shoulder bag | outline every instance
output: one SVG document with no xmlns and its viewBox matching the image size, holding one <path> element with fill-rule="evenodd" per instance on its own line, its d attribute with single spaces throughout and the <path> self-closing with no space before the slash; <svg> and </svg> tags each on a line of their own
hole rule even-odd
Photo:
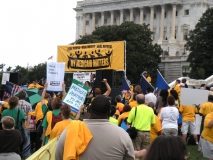
<svg viewBox="0 0 213 160">
<path fill-rule="evenodd" d="M 131 127 L 126 130 L 126 131 L 129 135 L 131 139 L 135 139 L 137 136 L 138 131 L 137 130 L 136 128 L 131 126 Z M 137 111 L 137 107 L 136 106 L 135 112 L 135 116 L 133 121 L 135 121 Z"/>
</svg>

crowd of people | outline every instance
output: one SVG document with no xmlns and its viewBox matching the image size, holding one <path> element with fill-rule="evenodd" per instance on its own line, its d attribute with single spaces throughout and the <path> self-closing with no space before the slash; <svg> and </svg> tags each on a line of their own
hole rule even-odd
<svg viewBox="0 0 213 160">
<path fill-rule="evenodd" d="M 103 94 L 100 88 L 95 88 L 95 82 L 94 75 L 92 80 L 84 83 L 90 88 L 84 105 L 80 106 L 77 114 L 71 111 L 70 105 L 63 104 L 63 100 L 66 94 L 65 86 L 62 82 L 62 92 L 51 97 L 51 95 L 46 91 L 49 83 L 45 83 L 44 86 L 38 85 L 36 81 L 28 86 L 35 88 L 42 89 L 41 102 L 38 103 L 33 111 L 31 104 L 25 101 L 26 95 L 24 90 L 19 92 L 18 96 L 4 97 L 5 102 L 4 105 L 5 109 L 1 111 L 1 118 L 2 128 L 0 131 L 1 138 L 0 145 L 0 159 L 8 160 L 11 159 L 18 160 L 29 157 L 31 153 L 39 149 L 53 139 L 58 137 L 55 156 L 55 160 L 70 159 L 78 159 L 85 160 L 90 159 L 119 160 L 123 159 L 128 160 L 137 160 L 141 159 L 146 160 L 183 160 L 189 158 L 189 153 L 186 147 L 188 130 L 194 139 L 199 151 L 202 151 L 204 157 L 213 160 L 213 94 L 208 95 L 208 101 L 200 106 L 188 106 L 180 104 L 181 87 L 188 87 L 185 80 L 177 80 L 173 89 L 169 90 L 164 89 L 155 94 L 150 87 L 146 88 L 146 94 L 142 94 L 142 89 L 140 85 L 133 87 L 128 93 L 124 93 L 116 96 L 115 99 L 110 98 L 111 89 L 106 79 L 102 79 L 107 89 Z M 195 132 L 196 128 L 195 121 L 195 113 L 202 115 L 201 135 L 199 139 Z M 35 128 L 34 132 L 30 132 L 32 125 L 35 121 Z M 147 75 L 147 71 L 142 74 L 151 81 L 151 77 Z M 206 89 L 206 85 L 202 85 L 200 89 Z"/>
</svg>

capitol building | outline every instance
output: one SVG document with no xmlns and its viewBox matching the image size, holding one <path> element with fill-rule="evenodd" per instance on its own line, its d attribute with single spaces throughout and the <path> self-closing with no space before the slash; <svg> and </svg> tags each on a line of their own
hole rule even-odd
<svg viewBox="0 0 213 160">
<path fill-rule="evenodd" d="M 159 67 L 163 74 L 167 82 L 171 82 L 178 78 L 182 76 L 183 68 L 182 66 L 189 66 L 189 62 L 186 62 L 189 51 L 186 50 L 184 46 L 186 42 L 185 40 L 190 30 L 194 29 L 198 21 L 202 15 L 208 8 L 213 6 L 213 0 L 83 0 L 77 2 L 77 6 L 73 9 L 76 11 L 76 39 L 79 39 L 81 35 L 91 34 L 95 27 L 99 27 L 105 25 L 119 25 L 126 21 L 132 21 L 138 24 L 149 24 L 150 30 L 154 32 L 153 37 L 153 43 L 160 44 L 163 50 L 163 53 Z"/>
</svg>

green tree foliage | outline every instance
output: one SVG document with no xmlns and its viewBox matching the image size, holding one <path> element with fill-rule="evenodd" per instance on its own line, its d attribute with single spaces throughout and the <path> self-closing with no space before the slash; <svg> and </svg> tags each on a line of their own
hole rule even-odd
<svg viewBox="0 0 213 160">
<path fill-rule="evenodd" d="M 30 68 L 27 68 L 19 66 L 19 65 L 15 67 L 16 68 L 11 71 L 13 72 L 17 72 L 21 73 L 22 77 L 22 84 L 24 84 L 28 81 L 32 82 L 33 80 L 37 79 L 38 81 L 44 77 L 46 77 L 46 63 L 41 63 L 39 64 L 34 66 Z"/>
<path fill-rule="evenodd" d="M 130 79 L 132 83 L 136 84 L 139 82 L 139 78 L 141 73 L 146 70 L 151 76 L 154 80 L 157 74 L 158 63 L 160 63 L 160 57 L 159 57 L 163 52 L 160 46 L 156 44 L 153 45 L 152 36 L 152 32 L 149 30 L 148 25 L 144 24 L 142 25 L 136 24 L 133 22 L 125 22 L 119 26 L 115 25 L 111 26 L 104 26 L 96 28 L 96 30 L 92 32 L 92 34 L 81 37 L 81 38 L 74 43 L 79 44 L 85 44 L 97 42 L 123 41 L 124 39 L 126 42 L 126 65 L 127 71 L 126 76 L 127 74 L 128 79 Z"/>
<path fill-rule="evenodd" d="M 4 63 L 0 64 L 0 69 L 3 73 L 4 66 L 7 64 L 2 64 Z"/>
<path fill-rule="evenodd" d="M 213 8 L 209 8 L 203 15 L 200 19 L 198 23 L 196 24 L 195 29 L 189 32 L 189 35 L 187 40 L 186 47 L 190 52 L 187 61 L 190 62 L 191 71 L 190 73 L 190 77 L 195 79 L 200 78 L 205 78 L 211 76 L 213 73 L 213 69 L 212 71 L 213 65 L 213 55 L 212 57 L 213 51 Z"/>
</svg>

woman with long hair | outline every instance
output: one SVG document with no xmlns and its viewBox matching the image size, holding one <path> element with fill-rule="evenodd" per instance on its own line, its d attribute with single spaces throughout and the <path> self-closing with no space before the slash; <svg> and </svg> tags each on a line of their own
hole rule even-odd
<svg viewBox="0 0 213 160">
<path fill-rule="evenodd" d="M 162 90 L 161 90 L 156 102 L 155 107 L 156 114 L 157 113 L 158 113 L 162 110 L 160 109 L 167 106 L 167 98 L 169 94 L 168 95 L 168 90 L 164 89 Z"/>
<path fill-rule="evenodd" d="M 71 110 L 69 105 L 66 104 L 64 105 L 60 108 L 63 120 L 57 123 L 52 130 L 50 134 L 50 139 L 48 140 L 54 139 L 54 138 L 59 136 L 63 131 L 70 123 L 72 121 L 71 118 Z"/>
<path fill-rule="evenodd" d="M 186 160 L 188 155 L 187 154 L 187 150 L 186 145 L 181 137 L 177 136 L 158 136 L 153 142 L 149 148 L 143 160 Z"/>
<path fill-rule="evenodd" d="M 43 130 L 42 141 L 42 146 L 46 144 L 47 144 L 48 140 L 49 140 L 50 134 L 56 123 L 62 121 L 62 117 L 60 107 L 61 109 L 62 104 L 62 100 L 60 98 L 56 97 L 57 98 L 53 98 L 51 102 L 51 106 L 48 107 L 49 110 L 50 108 L 53 110 L 48 111 L 45 116 L 42 123 Z M 45 104 L 44 98 L 48 84 L 46 82 L 44 88 L 42 95 L 42 105 L 46 105 Z M 62 87 L 64 90 L 63 84 Z"/>
</svg>

